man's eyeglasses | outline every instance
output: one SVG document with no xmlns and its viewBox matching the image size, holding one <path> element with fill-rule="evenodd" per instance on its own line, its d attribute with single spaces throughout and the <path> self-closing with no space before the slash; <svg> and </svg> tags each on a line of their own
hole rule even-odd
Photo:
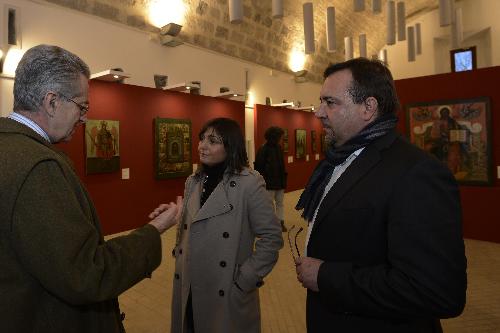
<svg viewBox="0 0 500 333">
<path fill-rule="evenodd" d="M 295 262 L 296 258 L 297 258 L 301 256 L 299 249 L 297 245 L 297 238 L 299 234 L 303 231 L 303 227 L 300 227 L 298 231 L 295 234 L 294 239 L 294 243 L 297 254 L 297 256 L 295 256 L 292 245 L 290 235 L 292 231 L 295 227 L 295 225 L 292 225 L 292 226 L 288 231 L 287 235 L 291 253 L 294 260 Z"/>
<path fill-rule="evenodd" d="M 89 111 L 89 107 L 76 102 L 73 99 L 69 98 L 62 94 L 60 94 L 63 98 L 67 100 L 72 102 L 73 103 L 79 108 L 80 112 L 80 117 L 84 116 Z"/>
</svg>

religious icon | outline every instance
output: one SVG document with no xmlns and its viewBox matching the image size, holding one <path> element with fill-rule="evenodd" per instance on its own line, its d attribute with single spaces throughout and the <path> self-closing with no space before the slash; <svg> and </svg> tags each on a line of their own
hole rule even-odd
<svg viewBox="0 0 500 333">
<path fill-rule="evenodd" d="M 156 178 L 160 179 L 164 179 L 187 176 L 192 173 L 191 148 L 191 124 L 190 120 L 171 119 L 161 118 L 155 118 L 155 142 Z"/>
<path fill-rule="evenodd" d="M 119 121 L 113 120 L 92 120 L 88 119 L 86 123 L 85 132 L 86 154 L 86 174 L 107 173 L 118 171 L 120 167 L 119 140 Z"/>
<path fill-rule="evenodd" d="M 300 159 L 305 158 L 306 152 L 306 130 L 304 129 L 296 129 L 295 132 L 295 145 L 296 143 L 295 151 L 296 159 Z"/>
</svg>

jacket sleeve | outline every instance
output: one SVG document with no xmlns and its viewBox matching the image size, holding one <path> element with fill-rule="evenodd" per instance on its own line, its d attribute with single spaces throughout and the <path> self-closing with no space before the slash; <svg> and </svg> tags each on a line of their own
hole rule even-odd
<svg viewBox="0 0 500 333">
<path fill-rule="evenodd" d="M 348 262 L 326 262 L 321 265 L 318 276 L 319 296 L 336 311 L 383 317 L 424 317 L 445 318 L 458 316 L 465 306 L 466 280 L 466 262 L 462 232 L 460 198 L 457 184 L 450 172 L 437 161 L 428 160 L 415 165 L 398 184 L 388 203 L 387 226 L 387 245 L 388 259 L 386 264 L 373 266 L 356 264 Z"/>
<path fill-rule="evenodd" d="M 159 233 L 154 227 L 147 225 L 134 231 L 126 236 L 120 236 L 103 243 L 98 224 L 85 207 L 91 207 L 92 203 L 82 201 L 75 191 L 74 184 L 66 178 L 62 170 L 55 161 L 45 161 L 36 165 L 27 177 L 19 193 L 14 210 L 11 235 L 12 245 L 24 267 L 45 289 L 67 302 L 73 304 L 84 304 L 102 301 L 115 297 L 145 277 L 149 277 L 154 269 L 159 266 L 161 259 L 161 241 Z"/>
<path fill-rule="evenodd" d="M 249 219 L 252 230 L 257 239 L 255 245 L 253 254 L 242 264 L 237 282 L 239 287 L 246 291 L 250 291 L 263 284 L 262 279 L 272 270 L 278 259 L 279 251 L 283 245 L 283 241 L 281 229 L 274 211 L 270 196 L 265 189 L 265 183 L 261 176 L 255 175 L 255 181 L 249 182 L 248 194 L 247 199 Z"/>
</svg>

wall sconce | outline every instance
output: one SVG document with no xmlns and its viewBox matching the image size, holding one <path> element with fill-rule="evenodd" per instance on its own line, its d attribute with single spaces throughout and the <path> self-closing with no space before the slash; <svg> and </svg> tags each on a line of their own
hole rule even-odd
<svg viewBox="0 0 500 333">
<path fill-rule="evenodd" d="M 168 90 L 172 91 L 185 92 L 193 94 L 197 94 L 199 95 L 201 87 L 201 83 L 198 81 L 191 81 L 189 82 L 185 82 L 164 87 L 163 90 Z"/>
<path fill-rule="evenodd" d="M 294 79 L 296 83 L 303 83 L 307 81 L 306 76 L 308 72 L 307 70 L 303 69 L 302 70 L 294 71 Z"/>
<path fill-rule="evenodd" d="M 235 92 L 231 90 L 227 87 L 220 87 L 219 91 L 220 93 L 214 97 L 217 97 L 230 99 L 234 97 L 239 97 L 244 95 Z"/>
<path fill-rule="evenodd" d="M 154 74 L 154 78 L 155 88 L 160 89 L 162 89 L 167 86 L 168 81 L 168 77 L 169 76 L 165 75 Z"/>
<path fill-rule="evenodd" d="M 177 37 L 180 32 L 183 26 L 175 23 L 168 23 L 167 25 L 163 26 L 160 30 L 160 40 L 161 44 L 166 46 L 173 47 L 183 44 L 183 42 Z"/>
<path fill-rule="evenodd" d="M 90 79 L 94 79 L 103 81 L 114 82 L 123 83 L 123 80 L 130 77 L 130 75 L 125 73 L 121 70 L 117 68 L 113 69 L 106 70 L 98 73 L 96 73 L 91 75 Z"/>
</svg>

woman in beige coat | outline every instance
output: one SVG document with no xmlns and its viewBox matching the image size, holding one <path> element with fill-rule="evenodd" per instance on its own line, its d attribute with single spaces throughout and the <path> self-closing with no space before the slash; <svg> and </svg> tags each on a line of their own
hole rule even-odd
<svg viewBox="0 0 500 333">
<path fill-rule="evenodd" d="M 264 180 L 258 173 L 248 168 L 248 163 L 243 136 L 240 127 L 235 121 L 225 118 L 218 118 L 212 120 L 203 127 L 199 136 L 200 168 L 186 180 L 182 217 L 178 229 L 176 246 L 173 253 L 176 259 L 176 265 L 173 283 L 172 320 L 171 333 L 193 332 L 200 333 L 252 333 L 261 331 L 258 288 L 264 284 L 263 279 L 272 269 L 278 258 L 278 253 L 283 244 L 280 225 L 274 211 L 270 196 L 266 192 Z"/>
</svg>

